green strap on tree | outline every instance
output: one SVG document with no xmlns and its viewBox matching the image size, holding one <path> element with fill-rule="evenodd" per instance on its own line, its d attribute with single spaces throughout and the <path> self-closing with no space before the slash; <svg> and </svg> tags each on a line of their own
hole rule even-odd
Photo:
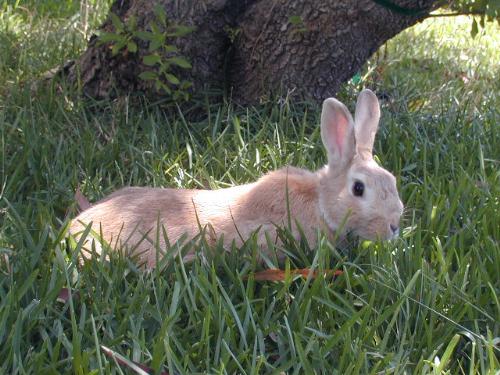
<svg viewBox="0 0 500 375">
<path fill-rule="evenodd" d="M 418 8 L 414 9 L 406 8 L 400 6 L 388 0 L 371 0 L 377 4 L 391 10 L 392 11 L 403 15 L 412 16 L 419 16 L 428 13 L 430 9 L 428 8 Z"/>
</svg>

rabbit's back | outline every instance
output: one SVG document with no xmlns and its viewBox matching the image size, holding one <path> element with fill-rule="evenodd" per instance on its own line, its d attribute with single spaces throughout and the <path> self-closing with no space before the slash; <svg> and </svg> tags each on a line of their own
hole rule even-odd
<svg viewBox="0 0 500 375">
<path fill-rule="evenodd" d="M 158 241 L 160 248 L 165 249 L 165 232 L 171 245 L 185 235 L 190 239 L 199 234 L 201 228 L 205 228 L 206 238 L 214 242 L 222 235 L 228 248 L 234 240 L 240 245 L 242 239 L 247 239 L 255 230 L 259 229 L 259 243 L 265 244 L 265 232 L 275 231 L 275 226 L 286 224 L 288 220 L 288 215 L 292 215 L 292 222 L 298 221 L 305 225 L 306 234 L 312 237 L 317 226 L 317 189 L 318 179 L 315 173 L 291 167 L 269 173 L 255 183 L 215 190 L 197 190 L 130 187 L 119 190 L 86 210 L 73 220 L 70 231 L 77 236 L 92 222 L 93 237 L 100 236 L 113 247 L 122 248 L 126 246 L 146 255 L 148 264 L 153 265 L 156 259 L 155 246 Z"/>
</svg>

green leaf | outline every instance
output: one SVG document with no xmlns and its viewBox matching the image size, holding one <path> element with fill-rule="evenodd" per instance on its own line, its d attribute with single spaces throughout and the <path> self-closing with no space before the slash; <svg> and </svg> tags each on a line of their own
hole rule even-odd
<svg viewBox="0 0 500 375">
<path fill-rule="evenodd" d="M 474 18 L 472 22 L 471 32 L 470 32 L 473 39 L 478 33 L 478 25 L 476 19 Z"/>
<path fill-rule="evenodd" d="M 176 101 L 177 101 L 182 98 L 182 92 L 178 91 L 175 91 L 173 94 L 173 100 Z"/>
<path fill-rule="evenodd" d="M 293 15 L 288 18 L 288 21 L 293 25 L 302 25 L 303 23 L 302 17 L 297 15 Z"/>
<path fill-rule="evenodd" d="M 171 70 L 170 68 L 170 64 L 168 63 L 163 62 L 165 61 L 160 61 L 160 65 L 158 69 L 159 74 L 162 75 L 165 73 L 169 72 Z"/>
<path fill-rule="evenodd" d="M 138 48 L 136 43 L 133 41 L 129 41 L 127 44 L 127 50 L 132 53 L 136 53 Z"/>
<path fill-rule="evenodd" d="M 153 66 L 160 62 L 161 61 L 161 57 L 160 56 L 156 54 L 151 54 L 153 55 L 148 55 L 144 56 L 143 61 L 144 64 L 148 66 Z"/>
<path fill-rule="evenodd" d="M 131 15 L 127 21 L 127 25 L 129 30 L 133 31 L 136 30 L 137 26 L 137 18 L 133 15 Z"/>
<path fill-rule="evenodd" d="M 143 80 L 156 80 L 158 79 L 158 75 L 156 72 L 150 71 L 145 71 L 139 74 L 139 78 Z"/>
<path fill-rule="evenodd" d="M 451 340 L 450 340 L 446 349 L 441 359 L 436 371 L 439 374 L 443 373 L 454 351 L 454 350 L 460 339 L 460 335 L 459 334 L 455 334 Z"/>
<path fill-rule="evenodd" d="M 112 48 L 112 53 L 113 57 L 115 55 L 126 46 L 127 43 L 126 40 L 122 40 L 124 41 L 120 41 L 114 44 Z"/>
<path fill-rule="evenodd" d="M 176 85 L 180 84 L 180 83 L 179 79 L 175 76 L 169 73 L 165 73 L 165 76 L 168 81 L 173 84 Z"/>
<path fill-rule="evenodd" d="M 155 87 L 157 91 L 161 91 L 161 90 L 165 91 L 168 95 L 171 95 L 172 91 L 169 87 L 159 80 L 158 79 L 155 83 Z"/>
<path fill-rule="evenodd" d="M 151 41 L 149 47 L 149 51 L 152 52 L 157 50 L 164 45 L 165 41 L 165 36 L 162 34 L 158 34 L 160 35 L 154 35 L 154 40 Z"/>
<path fill-rule="evenodd" d="M 165 11 L 163 7 L 158 4 L 156 4 L 153 10 L 154 13 L 156 17 L 160 22 L 162 25 L 166 26 L 167 22 L 166 12 Z"/>
<path fill-rule="evenodd" d="M 357 85 L 357 84 L 361 83 L 362 79 L 361 75 L 359 72 L 357 73 L 353 76 L 351 80 L 352 80 L 353 84 Z"/>
<path fill-rule="evenodd" d="M 177 52 L 178 50 L 178 48 L 172 45 L 165 45 L 164 44 L 163 49 L 165 53 L 170 53 Z"/>
<path fill-rule="evenodd" d="M 173 57 L 168 59 L 169 62 L 178 66 L 182 68 L 188 69 L 192 67 L 188 60 L 182 57 Z"/>
<path fill-rule="evenodd" d="M 182 82 L 179 88 L 182 90 L 185 90 L 193 86 L 192 82 L 188 81 L 182 81 Z"/>
<path fill-rule="evenodd" d="M 162 34 L 162 31 L 159 26 L 155 22 L 151 22 L 149 25 L 153 34 L 157 35 Z"/>
<path fill-rule="evenodd" d="M 117 32 L 122 33 L 124 30 L 124 24 L 116 14 L 112 12 L 110 12 L 110 15 L 111 21 L 114 27 Z"/>
<path fill-rule="evenodd" d="M 98 38 L 101 43 L 114 42 L 122 41 L 126 38 L 125 37 L 119 34 L 113 33 L 102 32 L 99 36 Z"/>
<path fill-rule="evenodd" d="M 146 31 L 138 30 L 133 33 L 133 35 L 140 39 L 144 41 L 150 41 L 154 40 L 154 36 L 155 37 L 153 33 Z"/>
<path fill-rule="evenodd" d="M 193 32 L 195 29 L 196 28 L 182 25 L 178 25 L 174 27 L 173 31 L 167 33 L 167 36 L 176 37 L 182 37 L 187 35 Z"/>
</svg>

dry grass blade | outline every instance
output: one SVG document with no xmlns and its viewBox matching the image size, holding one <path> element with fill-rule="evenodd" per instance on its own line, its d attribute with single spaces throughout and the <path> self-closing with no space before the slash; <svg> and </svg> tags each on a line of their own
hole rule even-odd
<svg viewBox="0 0 500 375">
<path fill-rule="evenodd" d="M 0 256 L 0 272 L 1 270 L 4 274 L 8 275 L 12 273 L 12 269 L 11 265 L 10 258 L 9 254 L 5 253 Z"/>
<path fill-rule="evenodd" d="M 105 355 L 114 360 L 119 364 L 125 366 L 131 370 L 138 374 L 145 375 L 153 374 L 154 370 L 146 366 L 130 360 L 118 353 L 103 345 L 100 346 Z M 164 371 L 159 374 L 164 375 L 169 375 L 169 372 Z"/>
</svg>

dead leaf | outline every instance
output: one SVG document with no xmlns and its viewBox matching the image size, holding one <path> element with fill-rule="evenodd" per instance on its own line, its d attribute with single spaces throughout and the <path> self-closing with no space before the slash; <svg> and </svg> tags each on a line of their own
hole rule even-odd
<svg viewBox="0 0 500 375">
<path fill-rule="evenodd" d="M 75 291 L 72 295 L 68 288 L 62 288 L 60 291 L 56 300 L 59 302 L 64 304 L 68 302 L 71 296 L 73 299 L 74 300 L 78 300 L 80 296 L 78 291 Z"/>
<path fill-rule="evenodd" d="M 286 273 L 285 270 L 277 269 L 270 269 L 254 273 L 254 281 L 284 281 Z M 298 269 L 290 270 L 290 274 L 294 276 L 299 275 L 303 277 L 303 278 L 307 278 L 310 272 L 310 269 L 306 268 L 304 269 Z M 330 276 L 338 276 L 343 274 L 343 271 L 337 270 L 325 270 L 323 273 L 325 277 Z M 314 278 L 318 277 L 319 273 L 318 271 L 313 271 L 311 276 Z"/>
<path fill-rule="evenodd" d="M 75 200 L 77 203 L 78 208 L 80 212 L 84 211 L 89 208 L 91 207 L 91 205 L 87 198 L 81 193 L 79 186 L 78 186 L 75 193 Z"/>
<path fill-rule="evenodd" d="M 459 78 L 461 79 L 464 84 L 468 84 L 470 81 L 471 80 L 466 73 L 461 73 L 460 75 L 459 73 Z"/>
</svg>

